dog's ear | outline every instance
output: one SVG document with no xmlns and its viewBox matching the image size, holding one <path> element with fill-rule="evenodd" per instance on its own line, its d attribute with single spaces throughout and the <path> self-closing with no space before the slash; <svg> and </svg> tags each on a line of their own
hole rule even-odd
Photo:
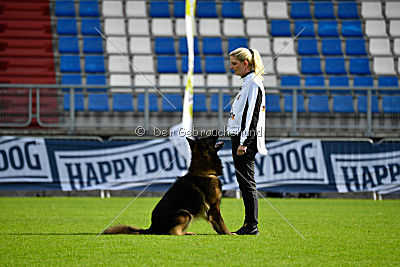
<svg viewBox="0 0 400 267">
<path fill-rule="evenodd" d="M 215 148 L 217 152 L 224 146 L 224 142 L 221 141 L 215 144 Z"/>
</svg>

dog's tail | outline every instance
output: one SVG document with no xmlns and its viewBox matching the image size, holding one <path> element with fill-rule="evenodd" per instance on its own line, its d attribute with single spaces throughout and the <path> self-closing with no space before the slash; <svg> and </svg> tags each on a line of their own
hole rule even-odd
<svg viewBox="0 0 400 267">
<path fill-rule="evenodd" d="M 148 229 L 144 229 L 130 226 L 122 225 L 117 225 L 109 228 L 104 231 L 104 234 L 138 234 L 136 235 L 145 234 L 149 234 L 149 233 Z"/>
</svg>

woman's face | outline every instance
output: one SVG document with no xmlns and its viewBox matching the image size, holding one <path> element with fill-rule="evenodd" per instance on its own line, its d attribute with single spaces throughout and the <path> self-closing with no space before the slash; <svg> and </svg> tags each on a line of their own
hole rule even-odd
<svg viewBox="0 0 400 267">
<path fill-rule="evenodd" d="M 230 69 L 232 69 L 235 73 L 236 75 L 241 76 L 245 75 L 249 70 L 248 69 L 248 63 L 246 60 L 242 62 L 235 57 L 234 56 L 230 56 Z"/>
</svg>

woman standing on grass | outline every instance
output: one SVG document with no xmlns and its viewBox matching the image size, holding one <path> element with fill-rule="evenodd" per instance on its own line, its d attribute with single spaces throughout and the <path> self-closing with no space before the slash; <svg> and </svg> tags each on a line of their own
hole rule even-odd
<svg viewBox="0 0 400 267">
<path fill-rule="evenodd" d="M 258 221 L 258 199 L 254 174 L 255 158 L 257 152 L 264 154 L 268 153 L 265 147 L 265 93 L 262 81 L 262 76 L 264 67 L 260 55 L 256 49 L 238 48 L 230 53 L 230 67 L 242 80 L 242 85 L 232 105 L 227 129 L 231 137 L 232 147 L 232 153 L 236 175 L 240 190 L 242 194 L 245 210 L 245 218 L 243 226 L 234 233 L 240 235 L 260 235 L 257 227 Z"/>
</svg>

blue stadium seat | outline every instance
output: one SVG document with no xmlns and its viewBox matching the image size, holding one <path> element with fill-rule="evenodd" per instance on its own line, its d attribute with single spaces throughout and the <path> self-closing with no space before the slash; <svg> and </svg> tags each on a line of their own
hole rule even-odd
<svg viewBox="0 0 400 267">
<path fill-rule="evenodd" d="M 353 80 L 353 86 L 356 87 L 372 87 L 374 86 L 374 82 L 373 77 L 369 76 L 355 76 Z M 354 90 L 355 93 L 367 94 L 367 90 L 363 89 L 365 90 Z M 373 92 L 375 92 L 374 90 Z"/>
<path fill-rule="evenodd" d="M 306 87 L 325 87 L 325 80 L 324 76 L 306 76 L 305 78 L 305 82 L 304 82 Z M 326 90 L 306 90 L 307 93 L 326 93 Z"/>
<path fill-rule="evenodd" d="M 212 94 L 211 97 L 211 111 L 215 112 L 219 110 L 219 94 Z M 223 94 L 223 101 L 222 103 L 224 112 L 229 112 L 231 108 L 231 103 L 230 105 L 231 99 L 231 98 L 229 94 Z"/>
<path fill-rule="evenodd" d="M 301 72 L 304 74 L 322 74 L 321 66 L 321 62 L 319 57 L 311 58 L 307 58 L 305 57 L 301 59 Z"/>
<path fill-rule="evenodd" d="M 174 4 L 174 10 L 173 8 L 174 16 L 177 18 L 184 18 L 185 16 L 185 1 L 175 1 Z"/>
<path fill-rule="evenodd" d="M 365 74 L 371 74 L 370 69 L 369 63 L 369 59 L 367 58 L 350 58 L 349 61 L 349 70 L 350 74 L 364 75 Z"/>
<path fill-rule="evenodd" d="M 113 110 L 116 111 L 134 111 L 133 102 L 133 98 L 131 94 L 113 94 Z"/>
<path fill-rule="evenodd" d="M 314 22 L 310 20 L 296 20 L 294 26 L 294 34 L 297 35 L 301 32 L 302 33 L 298 36 L 301 37 L 314 37 L 315 35 L 314 26 Z"/>
<path fill-rule="evenodd" d="M 280 107 L 280 96 L 276 94 L 266 94 L 265 98 L 266 100 L 266 111 L 269 112 L 282 112 L 281 108 Z"/>
<path fill-rule="evenodd" d="M 62 35 L 76 35 L 77 33 L 77 26 L 76 19 L 74 18 L 67 18 L 63 19 L 58 19 L 57 22 L 57 34 Z"/>
<path fill-rule="evenodd" d="M 74 110 L 77 111 L 84 111 L 84 95 L 82 94 L 74 94 Z M 69 111 L 70 109 L 70 95 L 69 93 L 65 93 L 64 96 L 63 106 L 65 111 Z"/>
<path fill-rule="evenodd" d="M 223 55 L 222 42 L 220 37 L 208 37 L 210 38 L 204 37 L 203 40 L 203 54 L 206 55 L 211 55 L 213 54 L 218 55 Z"/>
<path fill-rule="evenodd" d="M 60 71 L 63 72 L 81 72 L 80 61 L 80 57 L 77 55 L 61 55 L 60 58 Z"/>
<path fill-rule="evenodd" d="M 99 17 L 100 13 L 99 14 L 99 9 L 98 2 L 96 1 L 80 1 L 79 13 L 81 17 Z"/>
<path fill-rule="evenodd" d="M 182 111 L 183 109 L 183 102 L 182 95 L 180 94 L 164 94 L 164 96 L 162 98 L 162 110 L 166 112 L 175 112 Z"/>
<path fill-rule="evenodd" d="M 153 17 L 170 17 L 169 6 L 169 2 L 167 1 L 150 1 L 150 16 Z"/>
<path fill-rule="evenodd" d="M 88 110 L 91 111 L 109 111 L 108 99 L 108 95 L 103 93 L 95 94 L 89 93 L 88 96 Z"/>
<path fill-rule="evenodd" d="M 179 40 L 179 53 L 183 55 L 187 55 L 188 54 L 188 50 L 187 41 L 186 37 L 180 37 Z M 197 55 L 199 54 L 199 50 L 198 39 L 197 37 L 194 37 L 194 54 Z"/>
<path fill-rule="evenodd" d="M 336 87 L 349 87 L 349 78 L 346 76 L 333 76 L 329 78 L 329 86 Z M 351 91 L 349 90 L 331 90 L 330 92 L 334 94 L 341 94 L 345 93 L 347 94 L 351 94 Z"/>
<path fill-rule="evenodd" d="M 291 95 L 285 95 L 284 98 L 284 111 L 287 112 L 292 112 L 293 110 L 293 96 Z M 302 95 L 297 95 L 297 112 L 305 112 L 304 100 L 304 96 Z"/>
<path fill-rule="evenodd" d="M 399 87 L 398 78 L 399 77 L 393 76 L 381 76 L 379 77 L 378 78 L 378 87 Z M 398 94 L 400 91 L 398 90 L 382 90 L 381 93 L 388 94 Z"/>
<path fill-rule="evenodd" d="M 358 95 L 357 98 L 357 109 L 359 113 L 367 113 L 367 108 L 368 104 L 367 96 L 365 95 Z M 371 112 L 374 113 L 379 113 L 378 102 L 378 98 L 376 95 L 372 95 L 371 98 Z"/>
<path fill-rule="evenodd" d="M 89 85 L 106 85 L 106 77 L 103 75 L 94 75 L 88 74 L 86 78 L 86 84 Z M 88 88 L 87 91 L 90 92 L 106 92 L 107 90 L 108 89 L 98 88 Z"/>
<path fill-rule="evenodd" d="M 208 2 L 197 2 L 196 5 L 196 17 L 201 18 L 217 18 L 216 5 L 215 1 L 212 1 Z"/>
<path fill-rule="evenodd" d="M 85 59 L 85 71 L 88 73 L 105 73 L 104 58 L 103 56 L 96 56 L 92 55 L 90 56 L 86 56 Z"/>
<path fill-rule="evenodd" d="M 298 40 L 298 51 L 299 55 L 318 55 L 317 42 L 317 40 L 315 39 L 304 39 L 304 38 Z"/>
<path fill-rule="evenodd" d="M 62 53 L 79 53 L 79 47 L 78 38 L 74 36 L 59 36 L 59 52 Z"/>
<path fill-rule="evenodd" d="M 228 53 L 240 47 L 243 47 L 248 48 L 247 38 L 242 38 L 238 37 L 236 38 L 229 38 L 228 43 Z"/>
<path fill-rule="evenodd" d="M 91 54 L 91 53 L 102 54 L 103 52 L 103 42 L 101 37 L 84 37 L 83 42 L 83 52 Z"/>
<path fill-rule="evenodd" d="M 223 57 L 224 56 L 208 56 L 206 57 L 205 58 L 205 72 L 208 73 L 226 73 L 225 65 L 225 61 Z"/>
<path fill-rule="evenodd" d="M 301 83 L 300 82 L 300 77 L 298 76 L 281 76 L 281 86 L 284 87 L 300 87 Z M 292 90 L 282 90 L 283 93 L 292 93 Z M 298 92 L 300 91 L 299 89 Z"/>
<path fill-rule="evenodd" d="M 193 97 L 193 112 L 206 112 L 207 110 L 206 99 L 206 95 L 204 94 L 194 94 Z"/>
<path fill-rule="evenodd" d="M 332 109 L 333 107 L 333 112 L 340 113 L 353 113 L 355 112 L 353 104 L 353 97 L 350 95 L 334 95 L 333 98 L 333 104 Z"/>
<path fill-rule="evenodd" d="M 288 20 L 271 20 L 271 35 L 274 36 L 292 36 L 292 34 L 290 28 L 290 21 Z"/>
<path fill-rule="evenodd" d="M 322 39 L 322 46 L 321 50 L 323 55 L 342 55 L 341 39 Z"/>
<path fill-rule="evenodd" d="M 200 56 L 195 56 L 194 59 L 194 73 L 201 73 L 203 72 L 201 63 L 201 59 Z M 183 56 L 182 59 L 181 70 L 183 73 L 187 73 L 188 69 L 188 58 L 187 56 Z"/>
<path fill-rule="evenodd" d="M 175 54 L 175 49 L 174 38 L 172 37 L 156 37 L 155 40 L 155 53 L 158 54 Z"/>
<path fill-rule="evenodd" d="M 365 46 L 365 42 L 364 39 L 353 39 L 347 38 L 346 41 L 346 54 L 349 55 L 367 55 Z"/>
<path fill-rule="evenodd" d="M 348 3 L 338 3 L 338 18 L 341 19 L 357 19 L 359 18 L 357 8 L 357 3 L 355 2 L 350 2 Z"/>
<path fill-rule="evenodd" d="M 384 95 L 382 98 L 382 111 L 385 113 L 400 113 L 400 96 Z"/>
<path fill-rule="evenodd" d="M 158 96 L 155 94 L 149 94 L 149 111 L 158 111 Z M 137 110 L 140 111 L 144 111 L 145 109 L 145 94 L 141 93 L 137 95 Z"/>
<path fill-rule="evenodd" d="M 75 17 L 75 5 L 74 1 L 59 1 L 59 0 L 55 2 L 55 15 L 58 16 L 70 16 Z"/>
<path fill-rule="evenodd" d="M 326 58 L 325 66 L 325 70 L 326 74 L 333 74 L 338 75 L 343 74 L 347 74 L 345 67 L 345 62 L 344 58 L 340 57 L 329 57 L 331 58 Z"/>
<path fill-rule="evenodd" d="M 338 25 L 336 21 L 331 20 L 327 20 L 327 21 L 322 20 L 318 22 L 318 35 L 321 37 L 339 37 L 338 29 Z"/>
<path fill-rule="evenodd" d="M 81 22 L 81 33 L 84 35 L 101 35 L 96 31 L 96 27 L 99 31 L 101 31 L 100 20 L 98 19 L 82 19 Z"/>
<path fill-rule="evenodd" d="M 348 21 L 344 20 L 342 23 L 341 34 L 342 32 L 343 37 L 363 37 L 363 35 L 361 25 L 361 21 L 357 20 L 358 21 Z"/>
<path fill-rule="evenodd" d="M 175 56 L 158 56 L 157 61 L 157 72 L 162 73 L 178 73 L 176 58 Z"/>
<path fill-rule="evenodd" d="M 291 6 L 291 10 L 290 14 L 291 18 L 296 19 L 311 19 L 310 4 L 307 2 L 292 2 Z"/>
<path fill-rule="evenodd" d="M 329 107 L 329 100 L 327 95 L 310 95 L 309 98 L 309 112 L 325 113 L 329 113 L 330 112 Z"/>
<path fill-rule="evenodd" d="M 314 7 L 314 17 L 317 19 L 335 19 L 334 11 L 332 2 L 325 2 L 319 3 L 315 2 Z"/>
<path fill-rule="evenodd" d="M 66 85 L 81 85 L 82 83 L 82 76 L 79 74 L 63 74 L 61 78 L 61 84 Z M 74 92 L 81 92 L 84 90 L 81 88 L 75 88 Z M 62 91 L 65 92 L 70 92 L 70 88 L 63 88 Z"/>
<path fill-rule="evenodd" d="M 242 18 L 241 6 L 241 2 L 237 1 L 223 1 L 222 4 L 222 9 L 221 14 L 223 18 Z"/>
</svg>

